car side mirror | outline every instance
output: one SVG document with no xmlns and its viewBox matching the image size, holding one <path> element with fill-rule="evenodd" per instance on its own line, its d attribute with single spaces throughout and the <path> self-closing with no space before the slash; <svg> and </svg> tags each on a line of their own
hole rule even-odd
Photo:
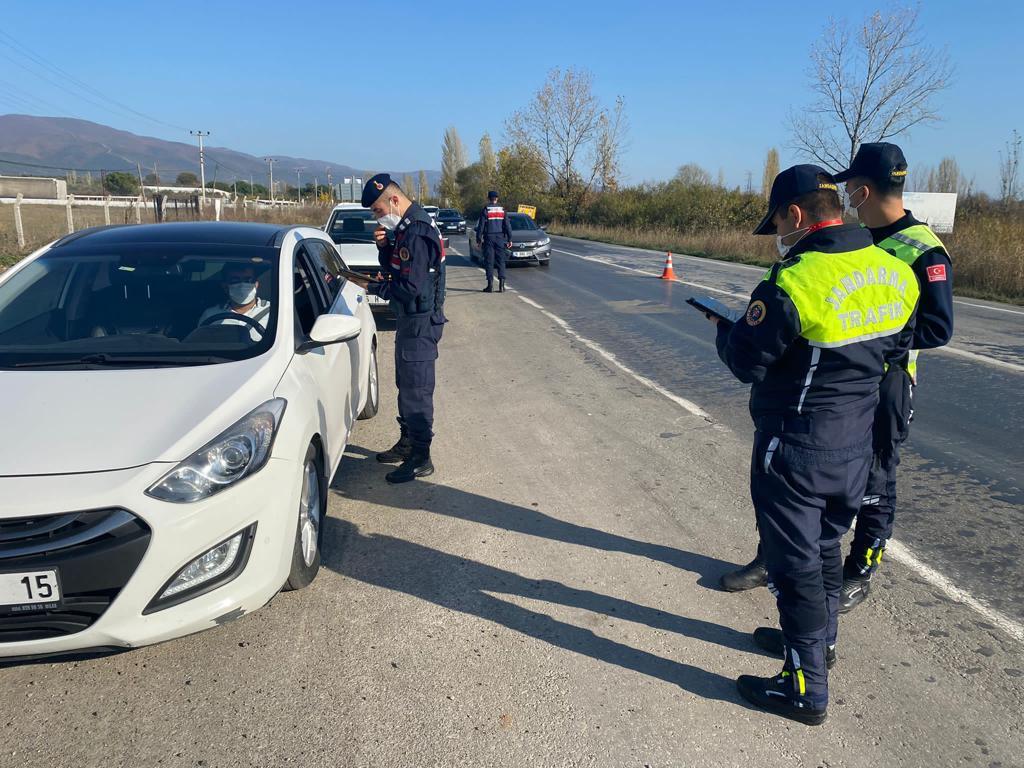
<svg viewBox="0 0 1024 768">
<path fill-rule="evenodd" d="M 539 229 L 546 232 L 547 230 L 547 225 L 541 225 L 540 224 Z"/>
<path fill-rule="evenodd" d="M 317 318 L 309 335 L 309 340 L 300 345 L 300 351 L 307 351 L 328 345 L 346 342 L 357 338 L 362 330 L 362 321 L 358 317 L 350 315 L 324 314 Z"/>
</svg>

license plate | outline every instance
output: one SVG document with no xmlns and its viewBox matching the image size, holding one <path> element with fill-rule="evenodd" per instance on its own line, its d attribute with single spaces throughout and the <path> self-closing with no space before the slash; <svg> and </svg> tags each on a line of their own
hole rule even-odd
<svg viewBox="0 0 1024 768">
<path fill-rule="evenodd" d="M 368 298 L 370 305 L 384 305 L 388 303 L 387 301 L 378 296 L 374 295 L 369 295 Z"/>
<path fill-rule="evenodd" d="M 59 605 L 61 597 L 58 575 L 56 570 L 43 570 L 26 572 L 0 573 L 0 611 L 8 613 L 16 613 L 50 609 Z"/>
</svg>

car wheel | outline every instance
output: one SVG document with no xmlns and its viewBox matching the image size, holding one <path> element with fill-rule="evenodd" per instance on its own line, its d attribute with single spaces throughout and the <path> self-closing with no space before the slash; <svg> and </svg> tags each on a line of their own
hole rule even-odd
<svg viewBox="0 0 1024 768">
<path fill-rule="evenodd" d="M 316 446 L 311 444 L 307 451 L 303 465 L 303 476 L 298 509 L 298 516 L 292 563 L 290 573 L 284 589 L 289 590 L 301 589 L 309 585 L 315 578 L 321 566 L 321 544 L 323 537 L 323 522 L 326 511 L 326 495 L 320 461 L 320 456 Z"/>
<path fill-rule="evenodd" d="M 373 344 L 371 348 L 367 386 L 367 400 L 362 410 L 357 418 L 361 420 L 373 418 L 377 413 L 379 406 L 379 376 L 376 344 Z"/>
</svg>

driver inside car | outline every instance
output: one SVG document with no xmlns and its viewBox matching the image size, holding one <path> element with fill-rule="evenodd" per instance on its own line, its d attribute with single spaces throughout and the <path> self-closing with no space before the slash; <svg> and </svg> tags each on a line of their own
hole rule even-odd
<svg viewBox="0 0 1024 768">
<path fill-rule="evenodd" d="M 226 264 L 222 271 L 222 286 L 228 301 L 205 309 L 199 318 L 198 326 L 236 325 L 248 327 L 252 341 L 259 341 L 262 335 L 246 321 L 231 319 L 230 314 L 243 315 L 259 323 L 265 330 L 271 307 L 270 301 L 258 298 L 259 283 L 254 267 L 244 264 Z"/>
</svg>

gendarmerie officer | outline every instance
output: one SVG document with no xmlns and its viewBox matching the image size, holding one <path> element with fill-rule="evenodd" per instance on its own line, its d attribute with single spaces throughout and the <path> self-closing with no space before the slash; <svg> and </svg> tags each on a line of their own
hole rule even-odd
<svg viewBox="0 0 1024 768">
<path fill-rule="evenodd" d="M 511 244 L 511 231 L 504 208 L 498 204 L 498 193 L 491 190 L 488 194 L 489 203 L 482 212 L 476 228 L 477 245 L 482 248 L 487 282 L 484 292 L 492 292 L 494 266 L 497 265 L 500 292 L 504 291 L 506 272 L 506 250 Z"/>
<path fill-rule="evenodd" d="M 734 323 L 716 320 L 718 354 L 738 379 L 751 384 L 750 409 L 755 425 L 750 487 L 770 588 L 777 597 L 781 630 L 761 626 L 753 635 L 756 643 L 785 657 L 782 672 L 772 677 L 741 676 L 736 683 L 742 696 L 756 706 L 810 725 L 825 721 L 828 699 L 827 660 L 836 643 L 842 570 L 840 542 L 861 505 L 872 456 L 872 424 L 884 367 L 905 355 L 910 346 L 918 294 L 918 284 L 910 267 L 873 244 L 870 233 L 858 225 L 844 225 L 837 184 L 821 167 L 799 164 L 780 173 L 773 182 L 767 213 L 754 234 L 776 235 L 783 258 L 753 291 L 744 318 Z"/>
<path fill-rule="evenodd" d="M 430 454 L 433 431 L 433 396 L 435 385 L 435 362 L 438 357 L 438 346 L 446 319 L 443 309 L 445 297 L 445 254 L 440 236 L 429 215 L 420 205 L 410 200 L 388 174 L 379 174 L 370 179 L 363 191 L 361 204 L 371 210 L 381 226 L 374 232 L 383 279 L 370 284 L 369 290 L 388 300 L 396 316 L 395 357 L 396 383 L 398 390 L 398 421 L 401 431 L 400 440 L 390 449 L 376 456 L 381 463 L 402 463 L 385 477 L 389 482 L 399 483 L 432 474 L 434 470 Z M 390 231 L 394 233 L 393 243 L 387 238 Z"/>
<path fill-rule="evenodd" d="M 896 144 L 881 142 L 862 144 L 848 169 L 836 175 L 836 180 L 845 183 L 849 206 L 869 230 L 876 244 L 910 266 L 917 278 L 921 291 L 912 348 L 907 357 L 888 370 L 881 386 L 879 407 L 875 419 L 875 453 L 864 498 L 857 518 L 851 550 L 844 564 L 844 579 L 839 608 L 841 614 L 850 611 L 867 597 L 872 575 L 881 562 L 887 541 L 891 538 L 896 508 L 896 476 L 900 446 L 908 436 L 912 409 L 912 395 L 917 382 L 917 358 L 919 350 L 938 348 L 948 344 L 953 332 L 952 264 L 948 252 L 933 231 L 904 208 L 903 193 L 908 166 L 902 150 Z"/>
</svg>

